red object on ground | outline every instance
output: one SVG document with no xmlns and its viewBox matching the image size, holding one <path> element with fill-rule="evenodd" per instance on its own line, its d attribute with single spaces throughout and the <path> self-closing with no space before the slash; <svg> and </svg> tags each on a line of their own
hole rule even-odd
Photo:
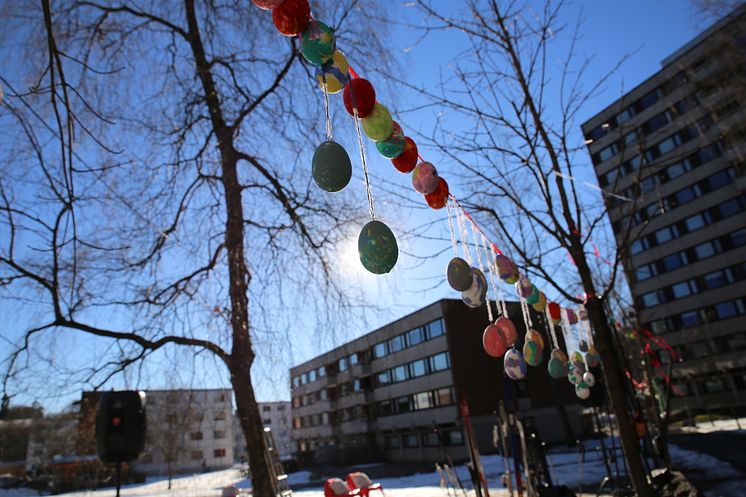
<svg viewBox="0 0 746 497">
<path fill-rule="evenodd" d="M 376 102 L 374 86 L 368 81 L 361 78 L 351 79 L 346 85 L 343 92 L 343 102 L 346 109 L 350 115 L 354 116 L 354 109 L 357 108 L 358 118 L 364 118 L 371 114 Z"/>
<path fill-rule="evenodd" d="M 273 21 L 279 32 L 286 36 L 294 36 L 298 35 L 304 31 L 310 20 L 310 8 L 308 0 L 286 0 L 272 11 Z"/>
<path fill-rule="evenodd" d="M 347 484 L 351 491 L 358 491 L 361 497 L 367 497 L 370 491 L 377 490 L 381 492 L 385 496 L 382 485 L 379 483 L 373 483 L 370 479 L 367 474 L 360 472 L 354 472 L 347 475 Z"/>
<path fill-rule="evenodd" d="M 324 497 L 351 497 L 360 495 L 360 490 L 356 489 L 349 489 L 347 485 L 339 478 L 329 478 L 324 484 Z"/>
<path fill-rule="evenodd" d="M 418 159 L 418 152 L 416 143 L 410 137 L 405 137 L 405 147 L 403 152 L 398 157 L 391 160 L 395 168 L 402 173 L 411 173 L 417 165 Z"/>
</svg>

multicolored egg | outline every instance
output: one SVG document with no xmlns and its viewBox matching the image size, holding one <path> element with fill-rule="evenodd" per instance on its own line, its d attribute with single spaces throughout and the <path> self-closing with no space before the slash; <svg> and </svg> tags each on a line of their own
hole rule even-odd
<svg viewBox="0 0 746 497">
<path fill-rule="evenodd" d="M 547 303 L 546 297 L 544 293 L 540 291 L 539 296 L 539 297 L 536 303 L 532 304 L 532 306 L 536 312 L 543 313 L 546 307 Z"/>
<path fill-rule="evenodd" d="M 420 162 L 415 168 L 412 173 L 412 184 L 415 190 L 423 195 L 427 195 L 435 191 L 439 185 L 437 169 L 430 162 Z"/>
<path fill-rule="evenodd" d="M 595 377 L 592 372 L 588 371 L 583 374 L 583 382 L 589 386 L 589 387 L 593 387 L 596 383 Z"/>
<path fill-rule="evenodd" d="M 374 141 L 379 141 L 387 139 L 391 136 L 393 129 L 393 121 L 387 108 L 381 104 L 376 103 L 372 111 L 369 115 L 362 119 L 363 129 L 367 137 Z"/>
<path fill-rule="evenodd" d="M 418 158 L 419 158 L 418 151 L 416 144 L 411 138 L 405 136 L 405 142 L 404 149 L 400 155 L 392 160 L 394 167 L 399 171 L 403 173 L 409 173 L 413 171 L 417 164 Z"/>
<path fill-rule="evenodd" d="M 569 364 L 569 369 L 567 375 L 568 381 L 576 386 L 582 382 L 582 378 L 583 372 L 579 371 L 575 366 L 575 364 Z"/>
<path fill-rule="evenodd" d="M 358 118 L 364 118 L 370 115 L 373 111 L 376 103 L 375 90 L 370 82 L 361 78 L 355 78 L 349 80 L 344 88 L 343 97 L 343 102 L 346 109 L 350 115 L 355 116 L 355 110 Z"/>
<path fill-rule="evenodd" d="M 535 342 L 543 349 L 545 346 L 545 342 L 543 337 L 539 331 L 533 329 L 529 329 L 526 334 L 525 340 Z"/>
<path fill-rule="evenodd" d="M 471 267 L 473 280 L 472 284 L 468 290 L 462 292 L 462 301 L 468 306 L 472 308 L 477 308 L 485 304 L 487 292 L 487 281 L 485 276 L 482 271 L 477 268 Z"/>
<path fill-rule="evenodd" d="M 590 345 L 587 353 L 585 358 L 587 363 L 589 367 L 593 368 L 597 367 L 600 363 L 600 356 L 594 345 Z"/>
<path fill-rule="evenodd" d="M 507 346 L 513 346 L 517 338 L 517 331 L 515 325 L 508 317 L 502 316 L 495 321 L 495 325 L 501 329 L 506 341 Z"/>
<path fill-rule="evenodd" d="M 512 348 L 506 352 L 504 358 L 504 370 L 506 375 L 513 380 L 520 380 L 524 378 L 526 374 L 527 368 L 525 361 L 522 355 L 518 350 Z"/>
<path fill-rule="evenodd" d="M 493 324 L 486 327 L 483 333 L 483 346 L 486 353 L 492 357 L 499 358 L 505 353 L 506 347 L 505 339 L 499 327 L 498 327 Z"/>
<path fill-rule="evenodd" d="M 319 66 L 325 63 L 331 59 L 335 51 L 335 37 L 332 29 L 324 23 L 316 20 L 310 20 L 300 36 L 300 49 L 303 56 L 310 64 Z"/>
<path fill-rule="evenodd" d="M 389 159 L 393 159 L 399 156 L 404 151 L 405 145 L 405 137 L 401 127 L 398 123 L 394 122 L 393 123 L 392 131 L 390 136 L 384 140 L 376 142 L 376 147 L 379 153 L 384 157 Z"/>
<path fill-rule="evenodd" d="M 532 341 L 524 341 L 523 352 L 524 359 L 527 364 L 531 366 L 538 366 L 542 362 L 543 356 L 543 347 L 539 343 Z"/>
<path fill-rule="evenodd" d="M 447 269 L 447 279 L 450 286 L 457 291 L 464 291 L 469 289 L 473 282 L 473 277 L 471 268 L 467 262 L 463 259 L 455 256 L 449 263 Z"/>
<path fill-rule="evenodd" d="M 587 321 L 589 318 L 587 310 L 586 311 L 585 307 L 581 307 L 578 312 L 578 316 L 581 321 Z"/>
<path fill-rule="evenodd" d="M 566 310 L 568 321 L 571 325 L 575 324 L 578 322 L 578 318 L 573 309 L 567 308 Z"/>
<path fill-rule="evenodd" d="M 575 393 L 578 398 L 582 400 L 587 400 L 590 396 L 590 389 L 588 385 L 583 382 L 575 385 Z"/>
<path fill-rule="evenodd" d="M 308 0 L 285 0 L 272 10 L 272 15 L 274 24 L 280 33 L 286 36 L 296 36 L 304 31 L 310 20 L 310 8 Z"/>
<path fill-rule="evenodd" d="M 547 365 L 548 373 L 553 379 L 558 379 L 566 375 L 566 363 L 560 359 L 556 357 L 551 357 Z"/>
<path fill-rule="evenodd" d="M 516 291 L 518 295 L 526 299 L 533 291 L 534 286 L 531 283 L 527 276 L 521 275 L 518 280 L 515 284 Z"/>
<path fill-rule="evenodd" d="M 350 181 L 352 174 L 352 168 L 350 159 L 344 148 L 339 144 L 333 141 L 326 141 L 317 148 L 312 159 L 312 175 L 314 180 L 319 187 L 328 192 L 337 192 L 343 189 Z"/>
<path fill-rule="evenodd" d="M 358 250 L 360 259 L 363 266 L 372 273 L 377 274 L 382 274 L 390 272 L 396 264 L 398 257 L 398 246 L 394 235 L 387 225 L 377 220 L 372 220 L 364 226 L 359 236 L 358 243 Z"/>
<path fill-rule="evenodd" d="M 501 279 L 507 283 L 512 284 L 516 282 L 519 278 L 519 274 L 517 266 L 509 258 L 499 253 L 496 257 L 495 262 Z"/>
<path fill-rule="evenodd" d="M 584 361 L 582 353 L 578 351 L 573 351 L 570 356 L 570 360 L 575 363 L 583 363 Z"/>
<path fill-rule="evenodd" d="M 556 349 L 556 348 L 551 351 L 550 355 L 551 357 L 560 359 L 563 363 L 567 363 L 568 361 L 567 355 L 560 349 Z"/>
<path fill-rule="evenodd" d="M 526 298 L 526 302 L 528 305 L 532 305 L 538 302 L 539 297 L 540 293 L 538 289 L 535 285 L 532 285 L 532 289 L 531 294 L 527 297 Z"/>
<path fill-rule="evenodd" d="M 284 0 L 252 0 L 252 3 L 258 7 L 264 10 L 271 10 L 279 6 Z"/>
<path fill-rule="evenodd" d="M 427 203 L 431 208 L 436 209 L 440 209 L 444 207 L 447 203 L 449 196 L 449 188 L 447 183 L 442 177 L 438 177 L 438 185 L 436 189 L 432 193 L 425 195 L 425 199 Z"/>
<path fill-rule="evenodd" d="M 349 65 L 344 55 L 337 49 L 333 54 L 331 60 L 316 68 L 315 78 L 322 90 L 326 87 L 327 93 L 332 94 L 340 93 L 349 80 Z"/>
</svg>

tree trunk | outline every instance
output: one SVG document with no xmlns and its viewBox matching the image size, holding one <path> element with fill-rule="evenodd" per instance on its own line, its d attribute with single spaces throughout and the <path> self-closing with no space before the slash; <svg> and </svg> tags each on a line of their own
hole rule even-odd
<svg viewBox="0 0 746 497">
<path fill-rule="evenodd" d="M 586 308 L 591 325 L 594 332 L 595 345 L 600 356 L 609 398 L 616 417 L 622 448 L 626 458 L 632 482 L 638 497 L 653 497 L 653 492 L 644 467 L 638 438 L 629 411 L 627 399 L 625 380 L 615 349 L 612 333 L 602 301 L 596 294 L 592 279 L 591 271 L 582 248 L 571 251 L 583 284 L 583 288 L 587 296 Z"/>
</svg>

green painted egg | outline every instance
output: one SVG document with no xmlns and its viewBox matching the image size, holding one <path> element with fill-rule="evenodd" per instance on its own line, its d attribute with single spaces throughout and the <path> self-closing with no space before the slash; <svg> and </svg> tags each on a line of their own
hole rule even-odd
<svg viewBox="0 0 746 497">
<path fill-rule="evenodd" d="M 317 148 L 312 159 L 312 175 L 314 180 L 320 188 L 328 192 L 337 192 L 341 190 L 349 183 L 352 173 L 351 161 L 345 149 L 339 144 L 333 141 L 326 141 Z"/>
<path fill-rule="evenodd" d="M 547 367 L 549 375 L 554 379 L 558 379 L 566 375 L 565 363 L 558 357 L 552 357 L 548 362 Z"/>
<path fill-rule="evenodd" d="M 401 127 L 398 123 L 393 122 L 393 128 L 390 136 L 384 140 L 376 142 L 376 147 L 379 153 L 384 157 L 388 159 L 393 159 L 398 157 L 403 153 L 405 146 L 405 137 Z"/>
<path fill-rule="evenodd" d="M 315 20 L 311 20 L 306 27 L 300 37 L 301 53 L 308 62 L 314 65 L 319 66 L 325 63 L 331 59 L 335 50 L 335 37 L 331 28 L 322 22 Z"/>
<path fill-rule="evenodd" d="M 454 257 L 449 263 L 447 269 L 447 279 L 449 284 L 454 290 L 463 292 L 467 290 L 471 287 L 473 280 L 472 270 L 467 261 L 458 257 Z"/>
<path fill-rule="evenodd" d="M 543 313 L 546 307 L 547 303 L 546 297 L 544 293 L 540 291 L 539 293 L 539 297 L 536 303 L 532 304 L 532 306 L 536 312 Z"/>
<path fill-rule="evenodd" d="M 377 274 L 382 274 L 390 272 L 397 262 L 398 256 L 398 247 L 394 235 L 387 225 L 377 220 L 372 220 L 364 226 L 359 236 L 358 243 L 358 250 L 360 259 L 363 266 L 372 273 Z"/>
<path fill-rule="evenodd" d="M 531 293 L 527 298 L 526 296 L 526 301 L 528 305 L 532 305 L 537 303 L 539 299 L 540 292 L 536 286 L 532 284 L 532 289 Z"/>
<path fill-rule="evenodd" d="M 385 140 L 391 136 L 393 129 L 393 122 L 390 113 L 386 107 L 378 103 L 376 103 L 371 113 L 366 117 L 362 119 L 363 129 L 365 133 L 371 140 L 378 141 Z"/>
</svg>

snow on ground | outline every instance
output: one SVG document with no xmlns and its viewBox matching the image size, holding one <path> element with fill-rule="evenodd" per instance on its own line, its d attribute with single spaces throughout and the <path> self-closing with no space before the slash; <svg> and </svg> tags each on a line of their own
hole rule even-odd
<svg viewBox="0 0 746 497">
<path fill-rule="evenodd" d="M 168 490 L 168 480 L 161 477 L 150 479 L 145 483 L 124 486 L 121 493 L 122 497 L 219 497 L 224 486 L 235 485 L 240 488 L 248 488 L 251 482 L 242 477 L 238 466 L 230 469 L 200 474 L 176 477 L 172 481 L 172 489 Z M 584 456 L 575 451 L 551 452 L 548 461 L 552 478 L 555 484 L 564 484 L 575 491 L 580 484 L 597 486 L 607 474 L 600 448 L 595 441 L 588 441 Z M 677 467 L 705 472 L 711 479 L 723 481 L 711 495 L 736 497 L 742 495 L 746 476 L 729 464 L 707 455 L 671 446 L 670 450 L 672 459 Z M 456 495 L 452 488 L 440 488 L 440 476 L 434 471 L 403 477 L 380 479 L 388 497 L 447 497 Z M 492 497 L 505 497 L 509 494 L 500 483 L 505 464 L 502 456 L 482 456 L 482 462 Z M 99 490 L 68 493 L 63 497 L 114 497 L 116 491 L 112 488 Z M 323 497 L 322 482 L 293 492 L 294 497 Z M 34 490 L 0 490 L 0 497 L 30 497 L 38 495 Z M 310 472 L 302 471 L 288 475 L 291 485 L 308 483 Z M 463 466 L 459 466 L 456 473 L 465 486 L 470 488 L 471 484 L 467 469 Z M 364 468 L 375 481 L 375 465 Z M 623 462 L 620 457 L 617 462 L 619 470 L 623 472 Z M 468 492 L 469 497 L 473 496 L 474 492 Z M 612 462 L 612 473 L 616 470 Z M 459 490 L 458 497 L 464 496 Z M 342 478 L 346 475 L 336 475 Z"/>
<path fill-rule="evenodd" d="M 732 431 L 739 430 L 742 432 L 746 431 L 746 418 L 739 418 L 737 419 L 730 419 L 710 421 L 703 421 L 696 424 L 696 426 L 682 426 L 676 429 L 677 431 L 685 433 L 708 433 L 716 431 Z"/>
</svg>

